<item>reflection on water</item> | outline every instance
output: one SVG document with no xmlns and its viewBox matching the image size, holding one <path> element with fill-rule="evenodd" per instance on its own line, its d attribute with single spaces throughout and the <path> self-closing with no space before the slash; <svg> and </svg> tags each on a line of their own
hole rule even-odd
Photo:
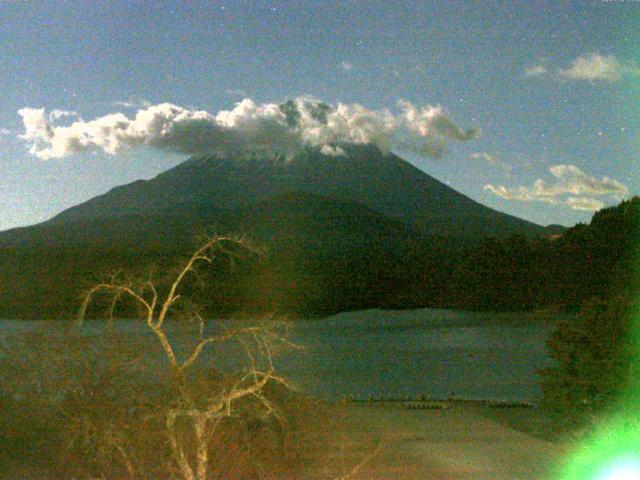
<svg viewBox="0 0 640 480">
<path fill-rule="evenodd" d="M 306 347 L 304 351 L 287 353 L 277 358 L 277 369 L 310 395 L 335 400 L 348 393 L 358 397 L 413 397 L 424 395 L 440 398 L 452 396 L 461 398 L 503 400 L 534 400 L 539 391 L 535 370 L 548 364 L 545 342 L 560 318 L 521 313 L 505 314 L 483 314 L 445 310 L 422 309 L 410 311 L 388 311 L 372 310 L 344 313 L 327 318 L 296 322 L 292 340 Z M 0 336 L 34 328 L 39 322 L 0 321 Z M 116 329 L 125 334 L 140 334 L 142 326 L 135 321 L 116 322 Z M 238 352 L 218 351 L 217 362 L 234 363 Z M 89 334 L 104 325 L 99 322 L 87 322 L 85 329 Z"/>
</svg>

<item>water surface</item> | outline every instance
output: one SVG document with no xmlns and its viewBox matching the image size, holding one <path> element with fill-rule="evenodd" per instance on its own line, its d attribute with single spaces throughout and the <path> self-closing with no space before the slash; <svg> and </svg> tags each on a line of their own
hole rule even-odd
<svg viewBox="0 0 640 480">
<path fill-rule="evenodd" d="M 338 399 L 345 395 L 353 395 L 358 398 L 377 397 L 389 398 L 427 396 L 438 398 L 454 397 L 472 399 L 534 401 L 539 393 L 537 369 L 550 364 L 545 343 L 561 317 L 527 313 L 494 314 L 432 309 L 406 311 L 369 310 L 345 313 L 321 319 L 296 321 L 292 336 L 295 342 L 306 347 L 303 351 L 284 354 L 275 360 L 278 370 L 293 381 L 301 390 L 322 399 Z M 34 328 L 42 322 L 0 321 L 0 337 Z M 126 335 L 144 334 L 142 323 L 133 321 L 116 322 L 116 329 Z M 96 321 L 84 325 L 88 336 L 102 329 L 105 323 Z M 225 360 L 233 362 L 236 354 L 228 353 Z"/>
</svg>

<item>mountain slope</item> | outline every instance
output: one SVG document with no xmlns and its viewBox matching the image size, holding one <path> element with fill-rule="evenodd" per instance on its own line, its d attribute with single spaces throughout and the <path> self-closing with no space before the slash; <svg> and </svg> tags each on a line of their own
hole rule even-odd
<svg viewBox="0 0 640 480">
<path fill-rule="evenodd" d="M 505 236 L 517 233 L 529 236 L 544 234 L 543 227 L 491 209 L 476 202 L 445 185 L 393 154 L 384 154 L 372 146 L 345 145 L 346 156 L 330 157 L 310 148 L 287 162 L 282 159 L 262 160 L 257 159 L 225 160 L 213 157 L 195 157 L 147 181 L 139 181 L 116 188 L 105 194 L 63 212 L 52 219 L 50 223 L 69 222 L 85 219 L 136 214 L 167 214 L 178 215 L 182 211 L 214 208 L 231 210 L 251 204 L 270 196 L 295 191 L 333 197 L 361 204 L 390 217 L 400 219 L 427 234 L 472 239 L 490 236 Z"/>
<path fill-rule="evenodd" d="M 212 280 L 210 295 L 205 299 L 223 313 L 248 310 L 293 312 L 302 314 L 334 312 L 347 309 L 377 307 L 443 306 L 449 273 L 460 249 L 490 236 L 505 236 L 516 233 L 526 236 L 546 235 L 545 228 L 490 209 L 449 188 L 393 154 L 385 155 L 372 146 L 343 146 L 347 156 L 328 157 L 311 148 L 289 161 L 248 159 L 226 160 L 210 157 L 195 157 L 149 181 L 139 181 L 120 187 L 66 211 L 39 225 L 0 232 L 0 317 L 27 318 L 73 316 L 80 292 L 103 274 L 114 270 L 143 269 L 154 263 L 161 272 L 174 265 L 177 259 L 192 249 L 198 233 L 238 233 L 268 248 L 269 255 L 255 266 Z"/>
<path fill-rule="evenodd" d="M 386 305 L 406 306 L 404 297 L 420 277 L 412 273 L 428 251 L 433 251 L 435 246 L 403 224 L 358 204 L 301 192 L 271 196 L 254 204 L 233 211 L 205 210 L 184 210 L 180 216 L 129 214 L 63 223 L 53 222 L 0 233 L 0 317 L 29 318 L 74 316 L 80 293 L 103 274 L 116 270 L 145 270 L 148 265 L 156 265 L 159 271 L 165 271 L 193 248 L 194 236 L 201 232 L 235 233 L 249 237 L 269 253 L 260 261 L 209 279 L 210 289 L 203 302 L 215 304 L 217 312 L 258 311 L 282 311 L 307 314 Z"/>
</svg>

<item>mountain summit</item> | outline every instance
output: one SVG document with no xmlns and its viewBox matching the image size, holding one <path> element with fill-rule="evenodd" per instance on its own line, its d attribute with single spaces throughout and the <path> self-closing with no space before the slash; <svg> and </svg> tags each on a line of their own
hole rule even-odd
<svg viewBox="0 0 640 480">
<path fill-rule="evenodd" d="M 505 236 L 518 233 L 530 236 L 544 233 L 543 227 L 486 207 L 449 187 L 392 153 L 384 153 L 371 145 L 342 145 L 333 150 L 331 155 L 321 153 L 320 149 L 309 148 L 288 161 L 282 158 L 260 159 L 256 158 L 224 159 L 213 156 L 196 156 L 148 181 L 138 181 L 119 187 L 63 212 L 49 221 L 49 224 L 127 215 L 179 215 L 181 211 L 236 210 L 274 196 L 294 192 L 303 192 L 360 204 L 386 216 L 402 221 L 423 234 L 471 239 L 493 236 Z"/>
</svg>

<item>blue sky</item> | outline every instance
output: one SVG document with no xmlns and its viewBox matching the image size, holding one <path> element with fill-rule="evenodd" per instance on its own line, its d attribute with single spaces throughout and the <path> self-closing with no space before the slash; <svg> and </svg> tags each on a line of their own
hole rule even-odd
<svg viewBox="0 0 640 480">
<path fill-rule="evenodd" d="M 189 156 L 145 138 L 110 155 L 103 147 L 62 149 L 55 155 L 31 153 L 37 134 L 28 135 L 21 108 L 45 109 L 46 121 L 57 127 L 86 122 L 119 112 L 132 120 L 139 111 L 168 102 L 189 112 L 230 110 L 245 97 L 262 106 L 306 95 L 331 104 L 359 104 L 376 113 L 388 109 L 400 119 L 400 99 L 417 106 L 442 106 L 442 116 L 463 130 L 479 128 L 477 139 L 446 135 L 446 153 L 436 158 L 394 145 L 390 148 L 423 170 L 483 204 L 542 224 L 587 222 L 597 206 L 615 204 L 621 198 L 640 193 L 640 69 L 640 2 L 620 1 L 433 2 L 369 1 L 331 2 L 309 1 L 283 2 L 261 1 L 158 2 L 22 1 L 0 2 L 0 229 L 36 223 L 122 183 L 153 176 Z M 77 113 L 51 118 L 52 110 Z"/>
</svg>

